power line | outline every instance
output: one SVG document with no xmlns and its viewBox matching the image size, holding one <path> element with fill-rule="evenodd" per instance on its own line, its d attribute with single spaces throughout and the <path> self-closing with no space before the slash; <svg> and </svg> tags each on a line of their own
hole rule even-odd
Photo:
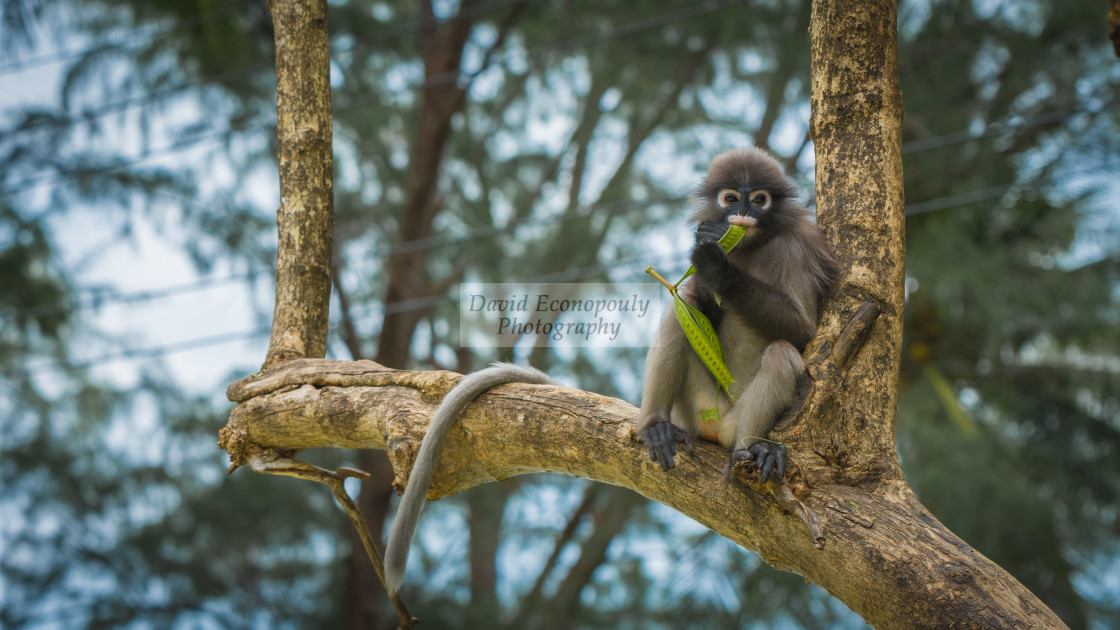
<svg viewBox="0 0 1120 630">
<path fill-rule="evenodd" d="M 147 150 L 128 160 L 117 164 L 93 168 L 76 168 L 62 171 L 54 175 L 43 173 L 31 176 L 0 192 L 0 197 L 12 195 L 41 185 L 53 185 L 71 177 L 105 174 L 127 168 L 145 160 L 188 150 L 208 140 L 221 140 L 233 133 L 249 131 L 255 128 L 267 128 L 276 124 L 270 120 L 249 122 L 237 127 L 215 132 L 202 133 L 178 140 L 170 145 Z M 1082 113 L 1096 115 L 1106 110 L 1110 101 L 1097 107 L 1081 106 L 1043 114 L 1036 118 L 1021 124 L 991 123 L 979 134 L 963 130 L 907 142 L 902 145 L 902 154 L 908 154 L 935 148 L 940 148 L 1002 133 L 1021 133 L 1031 128 L 1061 121 Z M 407 89 L 418 91 L 459 79 L 463 75 L 456 71 L 435 76 Z M 380 100 L 380 94 L 371 98 L 359 99 L 335 108 L 332 112 L 337 113 L 367 106 Z M 553 49 L 550 44 L 530 51 L 530 56 L 538 56 Z M 409 251 L 407 243 L 400 243 L 401 253 Z M 628 31 L 621 36 L 633 33 Z M 566 45 L 567 41 L 559 43 Z"/>
<path fill-rule="evenodd" d="M 69 313 L 79 310 L 110 304 L 132 304 L 159 299 L 171 296 L 201 291 L 220 286 L 242 282 L 261 274 L 260 270 L 217 278 L 209 278 L 192 282 L 158 287 L 130 292 L 102 292 L 98 290 L 86 290 L 90 294 L 74 299 L 25 307 L 0 310 L 0 314 L 37 318 Z"/>
<path fill-rule="evenodd" d="M 727 2 L 707 1 L 642 19 L 599 33 L 588 33 L 540 46 L 527 52 L 531 57 L 557 50 L 586 47 L 686 20 L 719 10 L 746 3 L 748 0 L 734 0 Z M 154 102 L 166 96 L 196 87 L 232 83 L 254 73 L 273 68 L 268 62 L 217 74 L 206 78 L 184 82 L 140 95 L 86 109 L 61 121 L 61 126 L 72 126 L 84 121 Z M 457 18 L 453 17 L 442 20 L 433 25 L 414 21 L 407 25 L 384 29 L 361 43 L 335 52 L 350 52 L 370 47 L 439 27 Z M 467 10 L 462 13 L 467 18 L 477 18 L 529 0 L 502 0 Z M 461 71 L 457 70 L 439 74 L 406 89 L 421 90 L 459 80 L 463 75 Z M 48 119 L 37 119 L 27 126 L 10 132 L 10 138 L 51 123 Z M 363 106 L 380 100 L 380 94 L 370 99 L 359 100 L 335 110 L 336 112 Z"/>
<path fill-rule="evenodd" d="M 708 1 L 702 3 L 637 20 L 602 33 L 590 33 L 540 46 L 528 51 L 528 55 L 533 62 L 553 51 L 601 44 L 605 42 L 676 23 L 716 11 L 743 4 L 748 0 L 733 0 L 722 2 Z M 208 132 L 181 139 L 167 146 L 147 150 L 122 163 L 91 169 L 84 168 L 65 170 L 53 175 L 44 173 L 27 178 L 6 189 L 0 191 L 0 197 L 13 195 L 38 186 L 56 184 L 71 177 L 104 174 L 128 168 L 141 161 L 171 154 L 192 148 L 199 143 L 211 139 L 221 139 L 236 131 L 245 131 L 257 127 L 266 127 L 276 123 L 270 120 L 246 123 L 240 127 L 216 132 Z M 454 70 L 430 77 L 407 89 L 419 91 L 461 80 L 464 76 L 461 70 Z M 360 99 L 334 109 L 333 113 L 343 112 L 381 101 L 381 94 L 375 94 L 364 99 Z M 501 6 L 523 2 L 528 0 L 505 0 Z M 510 53 L 501 54 L 500 64 L 509 63 L 505 59 Z M 488 68 L 483 68 L 474 73 L 475 77 Z"/>
<path fill-rule="evenodd" d="M 174 295 L 205 290 L 217 286 L 243 281 L 261 274 L 263 269 L 219 278 L 210 278 L 181 284 L 150 288 L 133 292 L 109 293 L 95 293 L 77 300 L 69 300 L 11 309 L 0 310 L 0 315 L 16 315 L 28 317 L 41 317 L 69 312 L 114 303 L 137 303 Z M 408 246 L 399 251 L 396 246 L 390 247 L 390 251 L 376 257 L 383 260 L 402 253 L 429 250 L 512 233 L 522 226 L 547 227 L 591 218 L 601 212 L 629 211 L 639 207 L 643 209 L 655 204 L 684 202 L 683 198 L 670 196 L 640 200 L 619 200 L 592 205 L 579 215 L 558 217 L 529 224 L 522 222 L 499 227 L 478 228 L 462 235 L 443 237 L 434 237 L 405 242 L 400 245 Z"/>
<path fill-rule="evenodd" d="M 153 358 L 167 354 L 227 343 L 267 335 L 271 329 L 262 327 L 254 330 L 222 334 L 147 348 L 133 349 L 103 355 L 62 369 L 85 369 L 111 361 L 140 358 Z M 558 282 L 570 282 L 598 276 L 610 271 L 635 265 L 649 265 L 650 258 L 633 258 L 628 260 L 604 263 L 543 274 L 519 282 L 529 283 Z M 916 214 L 959 206 L 1000 195 L 993 194 L 998 190 L 1006 193 L 1016 184 L 979 190 L 938 200 L 931 200 L 906 205 L 906 215 Z M 385 303 L 383 315 L 429 309 L 456 300 L 453 294 L 443 294 L 434 296 Z M 56 369 L 53 365 L 44 363 L 28 369 L 28 373 L 36 374 L 38 370 Z M 682 259 L 687 251 L 664 255 L 654 260 Z M 953 205 L 942 204 L 938 207 L 931 207 L 934 202 L 951 200 L 957 201 Z"/>
<path fill-rule="evenodd" d="M 122 360 L 155 358 L 173 353 L 209 347 L 266 336 L 271 332 L 271 327 L 261 327 L 255 329 L 225 333 L 143 348 L 137 348 L 108 353 L 77 363 L 61 366 L 46 362 L 30 366 L 26 370 L 26 374 L 36 374 L 54 369 L 69 371 L 90 368 L 110 362 Z M 395 307 L 399 312 L 428 309 L 435 305 L 453 301 L 455 297 L 448 295 L 441 295 L 419 300 L 402 300 L 386 304 L 386 313 Z M 579 279 L 599 275 L 605 270 L 610 270 L 637 264 L 648 265 L 649 259 L 635 259 L 604 265 L 596 265 L 578 269 L 568 279 Z M 523 282 L 543 282 L 543 279 L 556 274 L 546 274 Z M 683 253 L 674 253 L 673 257 L 681 257 Z M 669 258 L 668 254 L 659 259 Z"/>
<path fill-rule="evenodd" d="M 1044 113 L 1024 122 L 997 122 L 989 123 L 978 134 L 966 129 L 935 136 L 913 140 L 902 144 L 902 154 L 908 154 L 948 146 L 1005 133 L 1018 134 L 1035 127 L 1061 122 L 1081 113 L 1096 115 L 1103 111 L 1116 100 L 1111 99 L 1096 106 L 1085 104 Z"/>
<path fill-rule="evenodd" d="M 160 37 L 222 19 L 249 3 L 252 0 L 240 0 L 227 6 L 196 14 L 190 17 L 177 19 L 167 28 L 158 31 L 156 26 L 149 24 L 128 31 L 115 41 L 99 43 L 78 52 L 62 49 L 5 63 L 0 65 L 0 77 L 55 63 L 70 61 L 120 48 L 132 47 L 151 42 Z M 135 38 L 153 30 L 157 30 L 141 41 Z"/>
<path fill-rule="evenodd" d="M 402 253 L 430 250 L 509 234 L 524 226 L 536 228 L 553 226 L 576 221 L 590 219 L 602 212 L 625 212 L 638 208 L 647 209 L 650 205 L 684 203 L 685 199 L 674 196 L 663 196 L 642 200 L 627 199 L 594 204 L 578 215 L 558 217 L 530 224 L 521 222 L 500 227 L 490 226 L 471 230 L 461 235 L 420 239 L 391 246 L 389 252 L 376 257 L 383 260 Z M 264 271 L 255 271 L 219 278 L 215 278 L 133 292 L 91 296 L 81 299 L 79 303 L 64 301 L 0 311 L 0 314 L 12 314 L 30 317 L 41 317 L 114 303 L 137 303 L 184 293 L 199 291 L 252 278 Z M 1037 185 L 1014 183 L 905 204 L 905 214 L 909 216 L 964 205 L 999 197 L 1014 189 L 1034 189 Z M 537 282 L 560 282 L 559 276 L 572 272 L 564 269 L 530 281 Z M 428 307 L 400 306 L 402 312 Z M 428 298 L 417 298 L 415 304 L 427 304 Z M 595 267 L 600 273 L 605 269 Z M 611 263 L 612 266 L 626 263 Z"/>
<path fill-rule="evenodd" d="M 702 3 L 637 20 L 602 33 L 588 33 L 537 47 L 528 51 L 531 61 L 536 61 L 551 51 L 586 47 L 672 24 L 737 5 L 744 4 L 747 0 L 734 0 L 727 2 L 707 1 Z M 53 176 L 47 173 L 31 176 L 0 192 L 0 197 L 11 195 L 40 185 L 55 184 L 69 177 L 103 174 L 127 168 L 141 161 L 190 149 L 206 140 L 223 138 L 235 132 L 244 132 L 258 127 L 266 128 L 276 124 L 272 119 L 264 121 L 250 122 L 227 130 L 203 133 L 179 140 L 167 146 L 148 150 L 122 163 L 93 169 L 77 168 L 62 171 Z M 951 145 L 1005 132 L 1018 133 L 1029 128 L 1063 120 L 1079 113 L 1097 114 L 1104 110 L 1108 103 L 1097 107 L 1081 106 L 1048 113 L 1022 124 L 990 123 L 980 135 L 964 130 L 904 143 L 902 150 L 904 154 Z M 460 80 L 465 77 L 460 69 L 433 76 L 405 89 L 418 91 Z M 363 107 L 381 101 L 380 93 L 333 108 L 333 114 Z M 485 13 L 530 0 L 506 0 L 478 8 L 477 13 Z M 421 26 L 384 36 L 381 41 L 394 37 L 421 32 L 427 27 Z M 500 64 L 508 63 L 505 59 L 513 51 L 502 52 Z M 484 67 L 475 72 L 474 77 L 488 69 Z"/>
<path fill-rule="evenodd" d="M 956 207 L 1000 197 L 1014 189 L 1034 189 L 1037 185 L 1011 183 L 967 192 L 913 203 L 906 204 L 905 215 L 910 216 L 948 208 Z"/>
<path fill-rule="evenodd" d="M 253 330 L 225 333 L 145 348 L 128 349 L 104 354 L 82 362 L 59 366 L 46 361 L 28 366 L 24 372 L 30 376 L 55 369 L 68 371 L 91 368 L 110 362 L 129 359 L 157 358 L 168 354 L 246 340 L 270 334 L 270 327 L 262 327 Z"/>
<path fill-rule="evenodd" d="M 205 146 L 209 140 L 215 144 L 221 144 L 234 133 L 250 131 L 256 128 L 266 128 L 275 124 L 273 120 L 248 122 L 242 125 L 219 131 L 206 132 L 181 138 L 170 144 L 160 147 L 146 149 L 124 161 L 103 166 L 93 167 L 82 166 L 70 168 L 62 168 L 53 173 L 40 173 L 26 178 L 7 188 L 0 191 L 0 197 L 11 196 L 38 187 L 48 185 L 56 185 L 70 178 L 103 175 L 128 169 L 140 163 L 154 158 L 161 157 Z"/>
<path fill-rule="evenodd" d="M 537 59 L 552 50 L 590 45 L 656 28 L 742 3 L 736 2 L 707 2 L 641 19 L 604 33 L 583 35 L 545 45 L 529 51 L 530 57 Z M 517 223 L 501 227 L 478 228 L 460 236 L 439 238 L 433 237 L 393 245 L 385 257 L 407 252 L 420 251 L 512 232 L 525 223 Z M 1012 184 L 948 197 L 909 204 L 905 213 L 911 215 L 1000 196 L 1011 188 Z M 84 169 L 60 175 L 67 176 L 96 174 L 124 168 L 141 160 L 182 150 L 181 145 L 216 136 L 225 136 L 233 131 L 228 130 L 217 133 L 203 134 L 182 140 L 168 147 L 149 150 L 133 161 L 97 169 Z M 979 136 L 963 131 L 904 144 L 904 153 L 971 140 Z M 1032 126 L 1064 118 L 1090 109 L 1081 107 L 1051 113 L 1027 124 L 1015 125 L 1002 125 L 994 123 L 980 135 L 989 135 L 1007 130 L 1016 131 Z M 554 224 L 590 218 L 594 209 L 601 210 L 636 203 L 632 200 L 621 200 L 595 206 L 584 214 L 562 218 L 534 225 Z M 462 78 L 462 72 L 455 71 L 431 78 L 410 89 L 422 89 Z M 20 310 L 38 316 L 60 311 L 57 305 L 45 305 Z M 32 181 L 25 180 L 13 188 L 3 191 L 0 195 L 16 193 Z M 645 204 L 678 201 L 667 197 L 659 200 L 641 201 Z M 353 103 L 335 111 L 340 111 L 366 105 L 365 103 Z M 502 5 L 515 4 L 526 0 L 506 1 Z M 1102 108 L 1095 108 L 1091 113 L 1098 113 Z"/>
<path fill-rule="evenodd" d="M 89 108 L 69 116 L 58 122 L 59 126 L 69 127 L 90 120 L 154 102 L 171 95 L 198 87 L 230 84 L 262 71 L 274 69 L 273 62 L 263 62 L 238 69 L 222 72 L 198 79 L 186 81 L 131 97 Z M 506 7 L 530 1 L 526 0 L 501 0 L 466 10 L 459 16 L 425 24 L 418 20 L 380 30 L 358 43 L 335 52 L 350 52 L 372 47 L 441 27 L 454 19 L 481 17 Z M 16 136 L 50 124 L 51 120 L 39 118 L 24 127 L 10 131 L 9 137 Z"/>
</svg>

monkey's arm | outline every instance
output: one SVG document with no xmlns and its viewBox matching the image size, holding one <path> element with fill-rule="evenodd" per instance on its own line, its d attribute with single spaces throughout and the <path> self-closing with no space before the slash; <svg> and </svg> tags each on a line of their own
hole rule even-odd
<svg viewBox="0 0 1120 630">
<path fill-rule="evenodd" d="M 670 308 L 665 311 L 658 329 L 656 343 L 650 349 L 646 359 L 641 407 L 637 423 L 638 437 L 647 446 L 651 459 L 667 471 L 675 466 L 676 443 L 683 443 L 686 452 L 692 454 L 698 427 L 692 414 L 680 412 L 687 404 L 678 404 L 687 394 L 684 387 L 693 351 L 676 317 L 674 310 Z M 720 315 L 719 309 L 709 294 L 697 295 L 695 279 L 688 279 L 680 287 L 679 296 L 699 309 L 717 326 Z"/>
<path fill-rule="evenodd" d="M 703 242 L 697 244 L 692 253 L 692 263 L 702 284 L 721 296 L 723 311 L 740 314 L 748 324 L 766 338 L 773 340 L 787 340 L 802 352 L 815 333 L 815 324 L 791 295 L 742 271 L 733 265 L 717 243 Z"/>
</svg>

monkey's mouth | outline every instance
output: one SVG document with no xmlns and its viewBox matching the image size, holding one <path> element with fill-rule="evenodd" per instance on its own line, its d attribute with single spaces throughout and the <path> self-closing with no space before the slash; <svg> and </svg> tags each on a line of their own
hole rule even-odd
<svg viewBox="0 0 1120 630">
<path fill-rule="evenodd" d="M 728 222 L 733 225 L 738 225 L 747 228 L 748 232 L 753 231 L 753 229 L 757 227 L 757 219 L 753 217 L 735 214 L 728 218 Z"/>
</svg>

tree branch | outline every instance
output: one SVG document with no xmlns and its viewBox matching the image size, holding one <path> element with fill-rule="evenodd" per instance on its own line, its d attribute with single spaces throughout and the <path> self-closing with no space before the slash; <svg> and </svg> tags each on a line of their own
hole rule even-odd
<svg viewBox="0 0 1120 630">
<path fill-rule="evenodd" d="M 972 628 L 1002 628 L 1019 622 L 1061 628 L 1061 621 L 1017 581 L 951 533 L 921 506 L 901 479 L 888 479 L 862 487 L 836 484 L 837 475 L 798 437 L 796 427 L 782 437 L 790 447 L 792 492 L 820 518 L 829 543 L 819 550 L 799 516 L 783 510 L 765 487 L 752 480 L 732 485 L 722 479 L 727 452 L 714 444 L 699 443 L 694 457 L 680 457 L 676 468 L 666 473 L 648 459 L 636 438 L 633 422 L 638 410 L 626 402 L 560 386 L 507 385 L 493 389 L 469 407 L 449 437 L 428 498 L 436 499 L 482 483 L 534 472 L 561 473 L 628 488 L 679 511 L 742 546 L 756 551 L 775 568 L 796 572 L 827 589 L 876 627 L 911 627 L 917 618 L 923 625 L 947 627 L 967 620 Z M 259 447 L 288 451 L 312 447 L 388 449 L 401 489 L 434 408 L 460 377 L 452 373 L 395 371 L 369 361 L 299 360 L 230 386 L 228 397 L 238 403 L 220 440 L 237 466 Z"/>
<path fill-rule="evenodd" d="M 277 219 L 279 236 L 276 273 L 276 299 L 270 343 L 264 366 L 268 367 L 293 358 L 316 358 L 325 356 L 331 283 L 331 256 L 333 236 L 333 168 L 328 37 L 326 27 L 327 0 L 308 2 L 276 0 L 269 3 L 275 27 L 279 153 L 281 201 Z"/>
<path fill-rule="evenodd" d="M 346 478 L 369 479 L 368 473 L 350 468 L 342 468 L 332 471 L 290 459 L 273 451 L 263 451 L 250 457 L 250 463 L 254 471 L 261 473 L 293 477 L 324 484 L 330 488 L 336 500 L 350 518 L 366 552 L 379 578 L 384 582 L 383 552 L 372 536 L 367 522 L 356 504 L 345 491 L 344 482 Z M 397 612 L 401 630 L 411 629 L 418 621 L 408 611 L 398 593 L 390 597 Z"/>
<path fill-rule="evenodd" d="M 1108 29 L 1108 36 L 1112 43 L 1115 57 L 1120 58 L 1120 0 L 1111 0 L 1110 7 L 1106 18 Z"/>
</svg>

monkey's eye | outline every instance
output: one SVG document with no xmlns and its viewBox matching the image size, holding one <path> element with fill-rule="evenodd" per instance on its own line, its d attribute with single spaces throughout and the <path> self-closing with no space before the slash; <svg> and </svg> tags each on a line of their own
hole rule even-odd
<svg viewBox="0 0 1120 630">
<path fill-rule="evenodd" d="M 772 199 L 770 194 L 764 190 L 759 190 L 752 194 L 750 198 L 752 205 L 761 209 L 766 209 L 770 206 Z"/>
<path fill-rule="evenodd" d="M 726 208 L 738 202 L 740 198 L 739 193 L 731 189 L 724 189 L 719 192 L 717 199 L 718 203 L 721 207 Z"/>
</svg>

